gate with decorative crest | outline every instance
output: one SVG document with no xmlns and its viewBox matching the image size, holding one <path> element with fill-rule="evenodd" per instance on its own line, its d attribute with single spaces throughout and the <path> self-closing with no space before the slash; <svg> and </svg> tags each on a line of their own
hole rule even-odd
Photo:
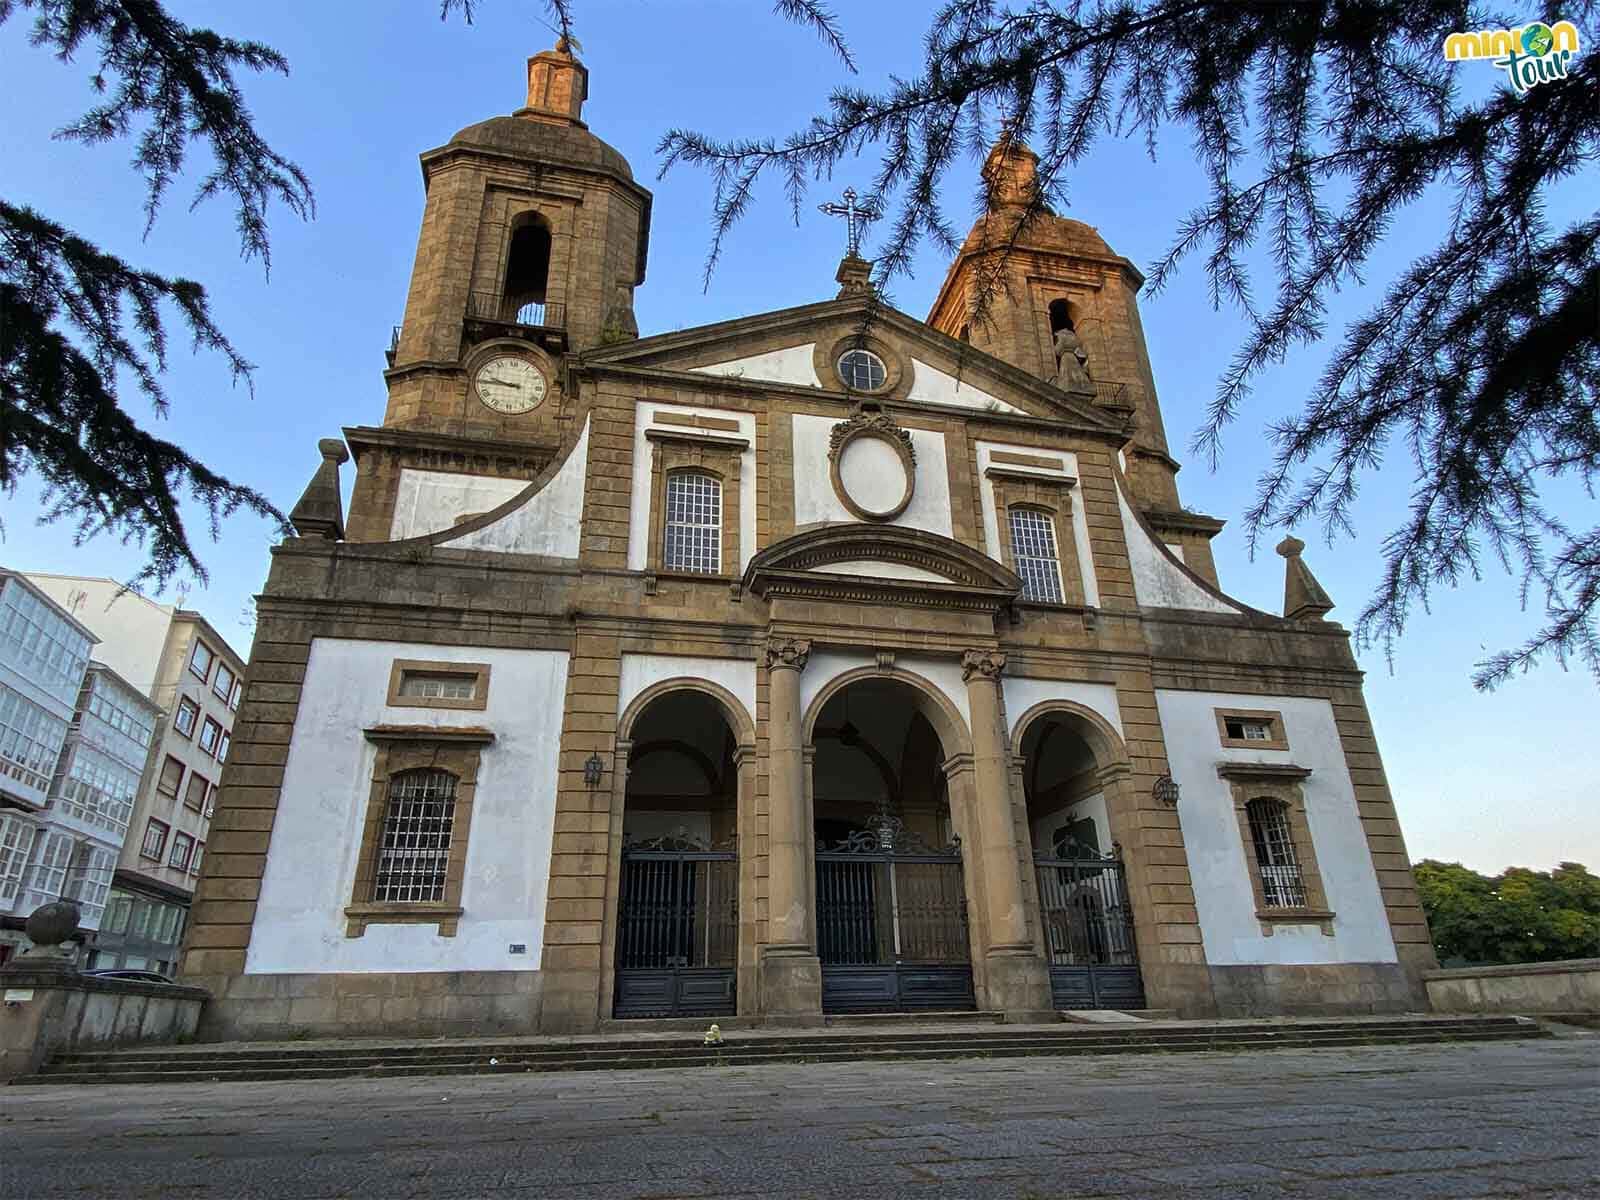
<svg viewBox="0 0 1600 1200">
<path fill-rule="evenodd" d="M 957 842 L 933 848 L 893 816 L 879 814 L 866 828 L 830 846 L 820 846 L 816 858 L 818 951 L 822 966 L 822 1003 L 824 1011 L 834 1013 L 973 1009 L 975 1005 L 960 847 Z"/>
<path fill-rule="evenodd" d="M 1074 846 L 1075 857 L 1035 857 L 1042 924 L 1048 955 L 1053 1004 L 1057 1009 L 1142 1008 L 1145 1004 L 1131 910 L 1121 858 L 1116 852 L 1102 856 L 1087 848 Z"/>
<path fill-rule="evenodd" d="M 622 850 L 620 898 L 616 942 L 616 981 L 613 1010 L 615 1017 L 732 1016 L 736 1008 L 736 961 L 738 938 L 738 855 L 733 841 L 712 846 L 682 831 L 676 835 L 627 843 Z"/>
</svg>

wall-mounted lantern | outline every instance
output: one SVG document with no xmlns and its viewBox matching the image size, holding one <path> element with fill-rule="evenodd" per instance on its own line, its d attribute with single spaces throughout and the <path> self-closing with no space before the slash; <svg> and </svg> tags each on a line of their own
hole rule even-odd
<svg viewBox="0 0 1600 1200">
<path fill-rule="evenodd" d="M 604 770 L 604 762 L 597 752 L 593 752 L 584 763 L 584 783 L 590 788 L 598 787 Z"/>
<path fill-rule="evenodd" d="M 1166 805 L 1176 807 L 1179 801 L 1181 793 L 1181 788 L 1177 781 L 1169 773 L 1161 776 L 1154 783 L 1152 790 L 1152 795 L 1155 800 Z"/>
</svg>

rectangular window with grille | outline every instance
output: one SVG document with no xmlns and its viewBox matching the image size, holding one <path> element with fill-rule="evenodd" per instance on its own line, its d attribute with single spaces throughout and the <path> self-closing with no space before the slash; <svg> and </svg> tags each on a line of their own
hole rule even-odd
<svg viewBox="0 0 1600 1200">
<path fill-rule="evenodd" d="M 413 671 L 407 670 L 402 673 L 399 693 L 402 697 L 420 699 L 473 700 L 476 696 L 478 677 L 476 672 Z"/>
<path fill-rule="evenodd" d="M 444 898 L 456 803 L 456 777 L 448 772 L 427 769 L 402 772 L 391 780 L 376 854 L 373 901 L 380 903 L 436 903 Z"/>
<path fill-rule="evenodd" d="M 1266 905 L 1270 908 L 1302 908 L 1307 906 L 1307 894 L 1294 845 L 1286 807 L 1282 801 L 1266 798 L 1258 798 L 1247 803 L 1246 812 Z"/>
<path fill-rule="evenodd" d="M 711 476 L 696 472 L 678 472 L 667 477 L 665 493 L 665 523 L 663 545 L 663 567 L 667 570 L 716 574 L 721 572 L 721 554 L 722 502 L 720 482 Z"/>
<path fill-rule="evenodd" d="M 1008 512 L 1013 557 L 1016 571 L 1023 581 L 1023 599 L 1043 603 L 1063 603 L 1063 594 L 1053 518 L 1047 513 L 1027 508 L 1013 508 Z"/>
</svg>

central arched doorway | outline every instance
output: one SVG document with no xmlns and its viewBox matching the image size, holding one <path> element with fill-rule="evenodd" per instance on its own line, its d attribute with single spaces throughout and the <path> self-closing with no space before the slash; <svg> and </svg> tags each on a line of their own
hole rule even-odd
<svg viewBox="0 0 1600 1200">
<path fill-rule="evenodd" d="M 953 1010 L 975 1008 L 962 856 L 951 815 L 944 769 L 946 751 L 914 688 L 894 679 L 870 677 L 846 684 L 827 699 L 812 726 L 812 793 L 816 854 L 815 899 L 824 1013 Z"/>
<path fill-rule="evenodd" d="M 736 1012 L 736 968 L 739 940 L 739 866 L 737 849 L 738 773 L 735 763 L 736 738 L 719 703 L 701 691 L 679 688 L 653 698 L 632 724 L 629 743 L 615 941 L 615 1017 L 730 1016 Z"/>
<path fill-rule="evenodd" d="M 1053 1006 L 1062 1009 L 1145 1007 L 1131 907 L 1121 856 L 1110 827 L 1108 785 L 1114 764 L 1101 761 L 1094 744 L 1105 741 L 1086 716 L 1066 708 L 1047 709 L 1027 719 L 1018 745 L 1039 901 L 1041 930 L 1049 968 Z"/>
</svg>

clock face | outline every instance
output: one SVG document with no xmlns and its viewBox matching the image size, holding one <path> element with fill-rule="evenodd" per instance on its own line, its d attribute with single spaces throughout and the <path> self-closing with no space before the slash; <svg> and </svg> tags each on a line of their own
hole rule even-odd
<svg viewBox="0 0 1600 1200">
<path fill-rule="evenodd" d="M 544 375 L 537 366 L 522 358 L 511 356 L 493 358 L 479 368 L 474 378 L 474 384 L 479 400 L 491 410 L 510 415 L 526 413 L 538 407 L 544 400 L 548 386 Z"/>
</svg>

